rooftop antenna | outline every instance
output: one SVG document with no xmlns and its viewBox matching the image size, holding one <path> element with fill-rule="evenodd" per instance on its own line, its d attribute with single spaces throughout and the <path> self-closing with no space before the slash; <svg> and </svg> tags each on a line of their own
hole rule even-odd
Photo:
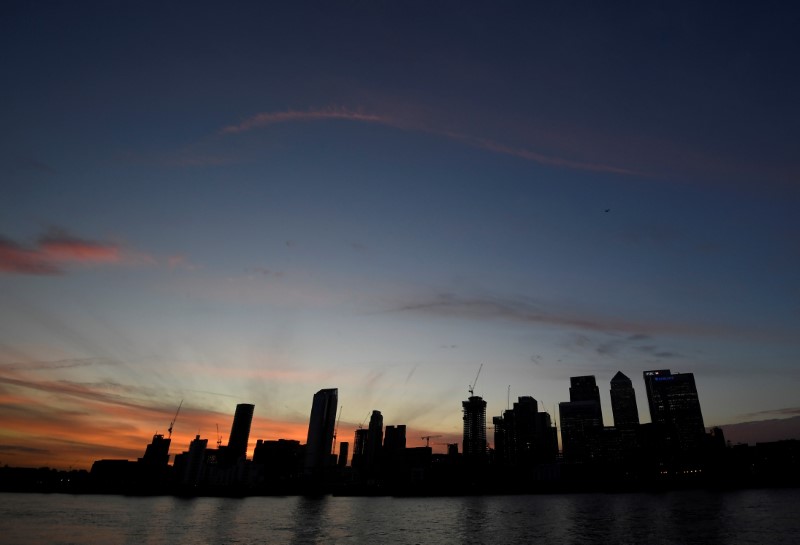
<svg viewBox="0 0 800 545">
<path fill-rule="evenodd" d="M 468 390 L 470 394 L 470 396 L 474 396 L 474 388 L 476 384 L 482 368 L 482 364 L 481 364 L 475 378 L 473 382 L 469 387 Z"/>
<path fill-rule="evenodd" d="M 217 440 L 216 442 L 218 450 L 221 447 L 222 439 L 221 435 L 219 433 L 219 429 L 218 424 L 216 424 Z"/>
<path fill-rule="evenodd" d="M 182 399 L 173 419 L 170 424 L 169 429 L 168 427 L 169 438 L 171 438 L 172 433 L 175 421 L 176 421 L 181 408 L 183 400 Z"/>
<path fill-rule="evenodd" d="M 508 385 L 507 398 L 507 410 L 510 410 L 510 391 L 511 385 Z"/>
</svg>

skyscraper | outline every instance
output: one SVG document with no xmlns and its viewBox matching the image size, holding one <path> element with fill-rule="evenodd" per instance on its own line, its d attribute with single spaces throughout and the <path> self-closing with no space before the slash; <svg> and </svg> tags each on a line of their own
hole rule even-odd
<svg viewBox="0 0 800 545">
<path fill-rule="evenodd" d="M 226 450 L 226 458 L 229 463 L 234 463 L 245 458 L 247 450 L 251 425 L 254 411 L 254 405 L 250 404 L 237 404 L 230 434 Z"/>
<path fill-rule="evenodd" d="M 186 455 L 184 470 L 182 475 L 180 475 L 181 480 L 181 484 L 191 486 L 197 486 L 200 482 L 208 439 L 201 439 L 200 435 L 196 435 L 195 439 L 190 442 L 189 449 Z"/>
<path fill-rule="evenodd" d="M 614 421 L 614 426 L 619 429 L 631 429 L 636 428 L 639 424 L 639 417 L 635 394 L 631 380 L 619 370 L 616 375 L 610 380 L 610 392 L 612 409 Z"/>
<path fill-rule="evenodd" d="M 576 463 L 588 462 L 598 458 L 600 450 L 600 439 L 603 427 L 602 411 L 600 403 L 599 390 L 594 376 L 570 377 L 570 401 L 559 403 L 559 409 L 561 424 L 562 447 L 564 459 L 569 462 Z"/>
<path fill-rule="evenodd" d="M 319 390 L 313 397 L 306 446 L 305 472 L 309 475 L 318 475 L 328 463 L 332 451 L 338 401 L 338 388 Z"/>
<path fill-rule="evenodd" d="M 339 443 L 339 453 L 338 457 L 337 466 L 342 468 L 346 466 L 347 464 L 349 453 L 349 442 L 343 442 L 345 441 Z"/>
<path fill-rule="evenodd" d="M 366 448 L 368 437 L 368 430 L 366 429 L 360 428 L 355 430 L 353 446 L 353 451 L 351 463 L 352 468 L 359 471 L 363 470 L 365 461 Z"/>
<path fill-rule="evenodd" d="M 463 455 L 467 458 L 477 461 L 484 461 L 487 453 L 486 432 L 486 409 L 487 403 L 479 396 L 470 396 L 467 401 L 462 401 L 463 415 Z"/>
<path fill-rule="evenodd" d="M 381 451 L 383 443 L 383 418 L 381 412 L 377 410 L 373 410 L 370 419 L 368 430 L 367 440 L 365 452 L 365 462 L 367 471 L 374 470 L 379 464 L 381 455 Z"/>
<path fill-rule="evenodd" d="M 167 467 L 169 460 L 169 450 L 171 439 L 165 437 L 161 434 L 155 434 L 151 443 L 146 446 L 146 449 L 143 457 L 139 459 L 139 463 L 144 466 Z"/>
<path fill-rule="evenodd" d="M 498 464 L 510 467 L 516 466 L 529 468 L 537 464 L 554 462 L 557 455 L 557 440 L 556 431 L 551 422 L 550 415 L 545 412 L 538 412 L 538 403 L 532 396 L 521 396 L 513 405 L 513 409 L 504 411 L 503 416 L 493 418 L 495 429 L 495 459 Z"/>
<path fill-rule="evenodd" d="M 643 372 L 651 418 L 651 422 L 669 437 L 674 437 L 678 450 L 685 454 L 697 454 L 704 441 L 705 429 L 693 373 L 680 373 L 672 374 L 669 369 L 647 371 Z"/>
</svg>

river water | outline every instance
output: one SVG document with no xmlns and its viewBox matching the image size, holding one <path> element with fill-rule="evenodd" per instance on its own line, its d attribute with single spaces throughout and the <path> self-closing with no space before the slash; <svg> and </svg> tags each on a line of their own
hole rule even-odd
<svg viewBox="0 0 800 545">
<path fill-rule="evenodd" d="M 301 497 L 199 498 L 47 495 L 39 494 L 0 494 L 0 544 L 151 544 L 360 543 L 434 544 L 438 543 L 563 544 L 800 544 L 800 489 L 727 492 L 687 491 L 653 494 L 590 494 L 425 498 L 357 497 Z"/>
</svg>

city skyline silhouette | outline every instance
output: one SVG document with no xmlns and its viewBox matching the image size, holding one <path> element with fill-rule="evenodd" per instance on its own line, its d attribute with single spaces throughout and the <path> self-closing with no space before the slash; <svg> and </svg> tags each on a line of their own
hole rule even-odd
<svg viewBox="0 0 800 545">
<path fill-rule="evenodd" d="M 415 432 L 403 423 L 385 424 L 381 410 L 372 410 L 367 427 L 360 424 L 351 441 L 342 440 L 339 431 L 341 411 L 337 388 L 321 389 L 313 395 L 306 443 L 286 438 L 256 438 L 252 449 L 251 427 L 255 406 L 237 403 L 227 442 L 218 433 L 215 446 L 198 433 L 185 450 L 170 453 L 173 429 L 177 424 L 182 402 L 169 425 L 168 436 L 156 432 L 139 460 L 97 459 L 89 471 L 28 470 L 4 466 L 0 486 L 4 491 L 61 491 L 84 493 L 207 495 L 271 495 L 332 493 L 339 495 L 429 495 L 523 493 L 566 491 L 624 491 L 712 486 L 731 488 L 758 486 L 795 486 L 800 483 L 800 441 L 793 438 L 774 442 L 732 445 L 718 426 L 706 430 L 693 374 L 662 369 L 642 373 L 652 422 L 639 423 L 632 381 L 619 370 L 610 381 L 614 426 L 604 426 L 598 385 L 594 376 L 570 377 L 569 400 L 560 402 L 556 420 L 531 396 L 521 396 L 498 416 L 487 417 L 487 404 L 475 391 L 477 376 L 469 388 L 469 398 L 462 402 L 463 435 L 460 442 L 445 443 L 446 454 L 435 454 L 429 442 L 443 435 L 421 436 L 426 446 L 408 445 L 408 434 Z"/>
<path fill-rule="evenodd" d="M 719 4 L 481 3 L 240 2 L 231 7 L 208 3 L 8 2 L 0 19 L 4 84 L 0 89 L 0 417 L 0 465 L 90 469 L 96 459 L 139 460 L 153 435 L 162 435 L 172 453 L 183 452 L 198 435 L 212 451 L 222 435 L 226 447 L 236 405 L 254 405 L 246 456 L 253 460 L 256 439 L 308 442 L 309 400 L 322 388 L 338 388 L 337 442 L 347 439 L 351 457 L 376 451 L 365 436 L 356 451 L 355 432 L 379 410 L 385 426 L 406 426 L 406 449 L 426 446 L 443 455 L 464 436 L 463 405 L 471 390 L 486 403 L 487 426 L 520 403 L 507 421 L 533 419 L 530 397 L 561 431 L 561 410 L 614 425 L 613 403 L 625 405 L 624 383 L 612 402 L 609 381 L 620 371 L 633 382 L 637 405 L 626 421 L 651 422 L 642 373 L 669 369 L 694 374 L 705 428 L 721 427 L 733 445 L 800 437 L 800 291 L 800 153 L 798 6 L 787 4 Z M 571 377 L 596 376 L 600 410 L 570 400 Z M 260 452 L 286 454 L 289 444 L 264 443 Z M 390 430 L 390 450 L 400 451 L 402 431 Z M 158 460 L 166 443 L 156 443 L 148 460 Z"/>
</svg>

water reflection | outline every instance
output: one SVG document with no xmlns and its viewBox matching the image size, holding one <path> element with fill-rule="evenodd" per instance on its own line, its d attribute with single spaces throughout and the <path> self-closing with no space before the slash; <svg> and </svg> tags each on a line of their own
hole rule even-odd
<svg viewBox="0 0 800 545">
<path fill-rule="evenodd" d="M 477 544 L 492 543 L 491 526 L 491 520 L 487 511 L 487 498 L 483 496 L 461 498 L 462 503 L 459 512 L 459 534 L 462 543 L 473 543 Z"/>
<path fill-rule="evenodd" d="M 293 524 L 291 532 L 292 538 L 290 543 L 294 544 L 320 543 L 324 538 L 327 519 L 326 515 L 329 503 L 327 497 L 297 497 L 295 507 L 292 511 L 292 520 Z"/>
<path fill-rule="evenodd" d="M 558 543 L 589 544 L 594 543 L 725 544 L 744 545 L 767 543 L 773 545 L 797 543 L 800 525 L 795 509 L 800 502 L 800 489 L 720 493 L 699 491 L 658 494 L 612 494 L 431 498 L 300 498 L 199 498 L 192 500 L 169 498 L 136 498 L 112 496 L 77 496 L 25 494 L 0 494 L 0 535 L 4 544 L 36 545 L 58 543 L 106 544 L 241 543 L 498 543 L 541 544 Z"/>
</svg>

